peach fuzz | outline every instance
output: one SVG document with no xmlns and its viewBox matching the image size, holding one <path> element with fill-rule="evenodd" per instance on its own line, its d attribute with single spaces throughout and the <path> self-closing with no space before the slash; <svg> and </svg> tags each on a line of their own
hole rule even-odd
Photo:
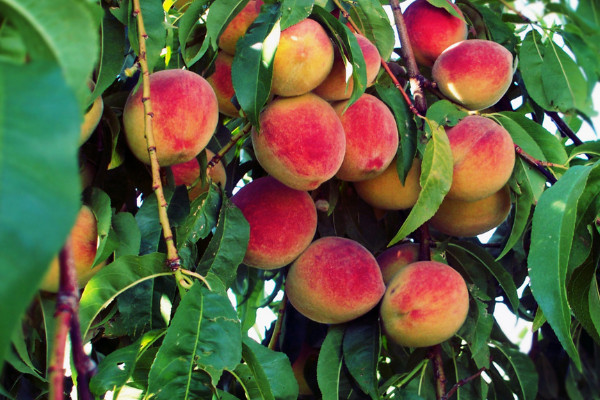
<svg viewBox="0 0 600 400">
<path fill-rule="evenodd" d="M 390 164 L 395 157 L 399 141 L 397 125 L 393 114 L 381 100 L 369 94 L 364 94 L 345 111 L 348 101 L 339 102 L 333 106 L 341 121 L 346 137 L 346 147 L 344 159 L 336 177 L 345 181 L 360 181 L 373 178 L 382 173 Z"/>
<path fill-rule="evenodd" d="M 382 301 L 380 313 L 384 331 L 389 339 L 402 346 L 417 347 L 426 347 L 438 344 L 452 337 L 460 328 L 466 319 L 469 306 L 469 295 L 465 281 L 459 273 L 448 265 L 434 261 L 420 261 L 406 266 L 397 273 L 388 286 Z"/>
<path fill-rule="evenodd" d="M 326 78 L 313 92 L 323 98 L 330 101 L 335 101 L 349 99 L 353 90 L 353 81 L 352 76 L 346 77 L 346 69 L 339 50 L 335 52 L 333 65 L 329 74 Z M 356 39 L 361 49 L 366 66 L 367 82 L 367 86 L 371 85 L 377 76 L 381 65 L 381 57 L 376 46 L 365 37 L 359 34 L 355 34 Z"/>
<path fill-rule="evenodd" d="M 430 221 L 431 226 L 441 232 L 451 236 L 464 237 L 470 237 L 485 233 L 501 224 L 507 217 L 511 208 L 511 200 L 509 187 L 505 186 L 499 191 L 490 196 L 477 201 L 469 202 L 445 198 L 437 212 Z"/>
<path fill-rule="evenodd" d="M 390 247 L 377 256 L 376 258 L 381 270 L 383 279 L 385 284 L 388 285 L 396 273 L 401 269 L 407 265 L 418 261 L 419 257 L 419 244 L 410 242 L 406 242 Z"/>
<path fill-rule="evenodd" d="M 193 72 L 185 70 L 174 69 L 160 71 L 150 75 L 150 92 L 153 115 L 152 124 L 157 156 L 160 166 L 167 166 L 188 161 L 193 158 L 203 150 L 210 140 L 215 130 L 219 118 L 217 98 L 212 88 L 204 78 Z M 129 95 L 123 111 L 123 119 L 126 140 L 131 151 L 138 159 L 146 164 L 150 163 L 144 130 L 145 124 L 145 115 L 141 86 Z"/>
<path fill-rule="evenodd" d="M 358 182 L 354 182 L 354 187 L 359 197 L 372 206 L 382 210 L 399 210 L 411 208 L 416 203 L 421 189 L 420 184 L 421 164 L 421 160 L 415 158 L 403 185 L 396 170 L 396 157 L 393 160 L 383 173 L 374 178 Z"/>
<path fill-rule="evenodd" d="M 454 16 L 443 8 L 434 6 L 426 0 L 417 0 L 408 6 L 403 14 L 410 43 L 416 60 L 420 65 L 431 67 L 442 52 L 451 45 L 466 39 L 468 32 L 466 22 Z M 460 16 L 464 16 L 457 6 L 448 1 Z"/>
<path fill-rule="evenodd" d="M 72 251 L 72 255 L 77 276 L 79 287 L 83 287 L 98 271 L 103 265 L 98 265 L 92 268 L 93 263 L 96 256 L 98 240 L 97 221 L 93 212 L 89 207 L 84 205 L 80 210 L 70 233 Z M 40 289 L 44 291 L 56 293 L 59 288 L 59 259 L 57 255 L 51 263 L 48 270 L 45 275 L 41 284 Z"/>
<path fill-rule="evenodd" d="M 324 28 L 317 21 L 306 19 L 287 28 L 282 31 L 273 62 L 272 93 L 282 96 L 297 96 L 311 91 L 324 81 L 333 66 L 334 52 L 333 45 Z"/>
<path fill-rule="evenodd" d="M 261 166 L 271 175 L 288 186 L 300 190 L 312 190 L 335 175 L 343 161 L 346 144 L 344 129 L 335 111 L 329 103 L 312 93 L 308 93 L 301 96 L 275 99 L 265 107 L 260 116 L 260 131 L 252 130 L 252 141 L 256 156 Z"/>
<path fill-rule="evenodd" d="M 250 0 L 242 10 L 233 18 L 222 32 L 218 40 L 218 47 L 233 56 L 235 53 L 237 42 L 246 32 L 250 26 L 258 16 L 260 12 L 260 9 L 263 3 L 261 0 Z"/>
<path fill-rule="evenodd" d="M 240 210 L 250 225 L 250 238 L 244 259 L 244 263 L 250 266 L 263 269 L 273 269 L 282 267 L 294 261 L 310 244 L 316 231 L 317 221 L 317 214 L 313 200 L 307 192 L 297 190 L 287 187 L 272 177 L 264 177 L 255 180 L 244 186 L 230 199 Z"/>
<path fill-rule="evenodd" d="M 186 185 L 190 202 L 197 198 L 203 193 L 207 192 L 211 181 L 224 187 L 227 178 L 225 169 L 221 161 L 213 167 L 207 170 L 207 180 L 203 185 L 201 181 L 200 164 L 197 157 L 187 162 L 174 165 L 171 168 L 176 186 L 182 185 Z M 216 155 L 212 151 L 205 149 L 207 163 Z"/>
<path fill-rule="evenodd" d="M 323 237 L 313 242 L 292 265 L 288 273 L 285 284 L 285 290 L 291 303 L 300 313 L 316 322 L 334 324 L 350 321 L 365 314 L 377 305 L 384 293 L 385 287 L 378 264 L 372 254 L 356 241 L 339 237 Z"/>
<path fill-rule="evenodd" d="M 496 104 L 507 91 L 510 86 L 514 72 L 513 55 L 501 45 L 492 41 L 476 39 L 462 41 L 455 44 L 446 49 L 438 58 L 432 68 L 432 76 L 442 94 L 470 110 L 481 110 Z"/>
<path fill-rule="evenodd" d="M 231 70 L 233 59 L 234 57 L 223 51 L 220 51 L 215 60 L 214 67 L 215 69 L 213 73 L 209 76 L 206 79 L 213 89 L 217 98 L 219 111 L 223 114 L 230 117 L 239 117 L 239 111 L 233 104 L 231 100 L 235 94 L 232 82 L 232 75 Z"/>
<path fill-rule="evenodd" d="M 489 196 L 501 189 L 507 182 L 513 171 L 515 160 L 514 144 L 511 136 L 503 127 L 492 120 L 481 116 L 471 115 L 464 118 L 456 125 L 446 130 L 453 157 L 453 181 L 446 197 L 466 201 L 475 201 Z"/>
</svg>

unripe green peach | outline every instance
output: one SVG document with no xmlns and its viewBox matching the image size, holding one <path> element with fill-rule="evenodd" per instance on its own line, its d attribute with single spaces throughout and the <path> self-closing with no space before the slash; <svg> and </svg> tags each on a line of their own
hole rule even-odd
<svg viewBox="0 0 600 400">
<path fill-rule="evenodd" d="M 467 38 L 467 26 L 464 20 L 456 17 L 443 8 L 434 6 L 426 0 L 416 0 L 407 7 L 403 14 L 404 19 L 410 42 L 416 61 L 421 65 L 431 67 L 442 52 L 451 45 Z M 455 5 L 449 2 L 459 15 L 463 15 L 459 8 Z"/>
<path fill-rule="evenodd" d="M 454 161 L 452 185 L 446 197 L 466 201 L 475 201 L 489 196 L 501 189 L 507 182 L 513 171 L 515 160 L 514 144 L 511 136 L 503 127 L 492 120 L 481 116 L 471 115 L 461 120 L 458 124 L 446 130 Z"/>
<path fill-rule="evenodd" d="M 262 0 L 250 0 L 246 5 L 230 22 L 220 36 L 218 42 L 218 47 L 233 56 L 235 54 L 237 42 L 246 32 L 250 26 L 258 16 L 260 12 L 260 9 L 263 3 Z"/>
<path fill-rule="evenodd" d="M 335 52 L 333 66 L 327 78 L 312 92 L 329 101 L 333 101 L 349 99 L 353 90 L 353 81 L 352 76 L 347 76 L 347 71 L 339 50 Z M 381 57 L 376 46 L 365 37 L 359 34 L 355 34 L 358 43 L 361 49 L 366 66 L 367 82 L 367 86 L 371 85 L 377 76 L 381 65 Z"/>
<path fill-rule="evenodd" d="M 469 296 L 466 284 L 461 275 L 448 265 L 434 261 L 421 261 L 404 266 L 392 279 L 387 288 L 381 304 L 380 313 L 384 331 L 388 338 L 399 345 L 413 347 L 426 347 L 438 344 L 452 337 L 460 328 L 466 319 L 469 306 Z"/>
<path fill-rule="evenodd" d="M 390 164 L 395 157 L 398 145 L 398 131 L 394 116 L 385 104 L 374 96 L 365 93 L 345 111 L 348 101 L 344 101 L 334 104 L 334 108 L 342 123 L 346 137 L 346 148 L 343 162 L 335 177 L 345 181 L 361 181 L 373 178 L 382 173 Z"/>
<path fill-rule="evenodd" d="M 490 107 L 498 102 L 507 91 L 510 86 L 514 72 L 513 59 L 512 53 L 498 43 L 486 40 L 472 39 L 456 43 L 445 50 L 437 59 L 432 69 L 432 76 L 440 91 L 449 98 L 471 110 L 479 110 Z"/>
<path fill-rule="evenodd" d="M 207 170 L 207 180 L 203 185 L 201 181 L 200 170 L 200 165 L 197 158 L 195 158 L 187 162 L 170 166 L 174 177 L 175 186 L 186 185 L 190 202 L 197 198 L 203 193 L 207 192 L 211 181 L 224 187 L 227 178 L 225 169 L 222 162 L 220 162 L 213 167 Z M 214 157 L 214 153 L 208 149 L 205 149 L 207 163 Z"/>
<path fill-rule="evenodd" d="M 509 187 L 505 186 L 497 192 L 485 198 L 471 202 L 445 198 L 435 215 L 430 220 L 431 226 L 439 231 L 448 235 L 460 237 L 467 237 L 476 236 L 484 233 L 500 225 L 507 217 L 511 208 L 511 200 Z"/>
<path fill-rule="evenodd" d="M 93 212 L 89 207 L 84 205 L 79 212 L 74 225 L 70 233 L 72 253 L 73 260 L 78 283 L 80 288 L 84 286 L 98 271 L 105 264 L 103 263 L 92 268 L 93 263 L 96 256 L 98 241 L 97 221 Z M 54 293 L 58 292 L 59 286 L 59 259 L 57 255 L 51 263 L 48 270 L 45 275 L 40 287 L 41 290 Z"/>
<path fill-rule="evenodd" d="M 333 45 L 324 28 L 317 22 L 311 19 L 306 19 L 287 28 L 282 31 L 273 62 L 272 93 L 282 96 L 297 96 L 311 91 L 324 81 L 332 68 L 334 56 Z"/>
<path fill-rule="evenodd" d="M 329 103 L 312 93 L 308 93 L 297 97 L 278 98 L 267 105 L 260 115 L 260 132 L 252 129 L 252 141 L 256 156 L 261 166 L 271 175 L 286 185 L 299 190 L 312 190 L 335 175 L 343 161 L 346 143 L 343 127 L 335 111 Z"/>
<path fill-rule="evenodd" d="M 250 266 L 263 269 L 273 269 L 283 267 L 296 259 L 310 244 L 316 231 L 317 221 L 316 209 L 313 200 L 307 192 L 293 189 L 284 185 L 272 177 L 264 177 L 255 180 L 244 186 L 230 199 L 240 210 L 250 225 L 250 238 L 244 259 L 244 263 Z"/>
<path fill-rule="evenodd" d="M 204 78 L 193 72 L 186 70 L 175 69 L 159 71 L 150 75 L 150 96 L 153 114 L 152 123 L 158 161 L 161 166 L 166 166 L 189 161 L 202 151 L 211 139 L 219 119 L 217 98 L 212 88 Z M 145 135 L 145 115 L 141 86 L 128 97 L 123 112 L 123 119 L 126 140 L 133 154 L 141 161 L 150 164 Z"/>
<path fill-rule="evenodd" d="M 343 323 L 359 317 L 375 307 L 383 295 L 385 287 L 378 264 L 369 251 L 357 242 L 349 239 L 338 237 L 323 237 L 313 242 L 292 265 L 288 273 L 285 284 L 285 290 L 292 305 L 302 314 L 308 318 L 321 323 Z"/>
<path fill-rule="evenodd" d="M 421 161 L 415 158 L 403 185 L 396 170 L 396 159 L 393 160 L 383 173 L 374 178 L 358 182 L 354 182 L 354 186 L 358 195 L 367 203 L 374 207 L 384 210 L 396 210 L 407 209 L 411 207 L 416 203 L 421 189 L 420 185 Z"/>
<path fill-rule="evenodd" d="M 215 60 L 214 66 L 215 70 L 211 75 L 206 78 L 213 89 L 217 98 L 219 110 L 222 114 L 232 117 L 239 117 L 239 111 L 233 104 L 231 100 L 235 94 L 232 82 L 231 66 L 232 68 L 233 57 L 224 51 L 220 51 Z"/>
</svg>

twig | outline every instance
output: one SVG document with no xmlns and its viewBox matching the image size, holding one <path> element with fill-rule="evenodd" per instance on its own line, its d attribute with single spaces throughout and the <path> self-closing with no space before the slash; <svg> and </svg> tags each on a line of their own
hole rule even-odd
<svg viewBox="0 0 600 400">
<path fill-rule="evenodd" d="M 81 329 L 77 310 L 74 311 L 71 317 L 70 329 L 70 335 L 74 362 L 77 373 L 77 389 L 78 399 L 83 400 L 93 400 L 94 398 L 89 388 L 89 384 L 91 377 L 95 374 L 96 370 L 95 365 L 89 357 L 85 353 L 83 347 L 83 341 L 81 335 Z"/>
<path fill-rule="evenodd" d="M 439 345 L 432 346 L 429 351 L 428 357 L 433 361 L 434 375 L 436 382 L 436 400 L 442 400 L 445 394 L 446 377 L 443 368 L 443 363 L 441 353 L 441 345 L 437 344 Z"/>
<path fill-rule="evenodd" d="M 419 261 L 431 261 L 431 238 L 429 232 L 428 223 L 424 223 L 424 224 L 420 226 L 419 230 L 420 234 L 419 253 Z"/>
<path fill-rule="evenodd" d="M 454 395 L 454 394 L 458 389 L 458 388 L 463 386 L 467 383 L 475 379 L 481 375 L 485 370 L 487 368 L 483 367 L 482 367 L 473 375 L 467 378 L 458 381 L 446 394 L 441 397 L 441 400 L 447 400 Z"/>
<path fill-rule="evenodd" d="M 517 10 L 510 4 L 505 0 L 499 0 L 505 7 L 514 13 L 521 18 L 524 22 L 524 23 L 528 24 L 532 23 L 532 21 L 521 13 L 521 12 Z"/>
<path fill-rule="evenodd" d="M 249 123 L 243 127 L 242 131 L 232 137 L 228 143 L 216 154 L 212 158 L 207 164 L 208 169 L 212 168 L 217 165 L 227 152 L 236 145 L 241 140 L 246 138 L 249 133 L 251 128 L 251 124 Z"/>
<path fill-rule="evenodd" d="M 545 164 L 546 165 L 556 166 L 553 164 L 546 163 L 536 159 L 522 150 L 522 148 L 515 144 L 514 147 L 518 155 L 522 158 L 528 163 L 534 167 L 547 178 L 547 181 L 552 184 L 556 183 L 557 179 L 545 168 Z"/>
<path fill-rule="evenodd" d="M 549 116 L 558 129 L 561 134 L 565 137 L 571 139 L 576 146 L 583 144 L 583 141 L 577 137 L 577 136 L 573 131 L 562 119 L 557 112 L 549 111 L 545 110 L 545 114 Z"/>
<path fill-rule="evenodd" d="M 276 324 L 275 326 L 268 345 L 268 349 L 275 350 L 278 342 L 281 330 L 284 315 L 287 301 L 287 298 L 284 292 L 284 296 L 279 307 L 278 312 Z"/>
</svg>

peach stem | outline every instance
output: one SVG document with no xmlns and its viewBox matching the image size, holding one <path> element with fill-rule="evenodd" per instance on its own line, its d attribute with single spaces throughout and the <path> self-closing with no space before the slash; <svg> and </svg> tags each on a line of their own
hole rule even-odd
<svg viewBox="0 0 600 400">
<path fill-rule="evenodd" d="M 251 128 L 251 124 L 249 123 L 242 128 L 242 131 L 233 136 L 227 144 L 209 161 L 207 165 L 207 169 L 212 168 L 217 165 L 227 152 L 237 144 L 240 140 L 245 139 L 249 132 Z"/>
</svg>

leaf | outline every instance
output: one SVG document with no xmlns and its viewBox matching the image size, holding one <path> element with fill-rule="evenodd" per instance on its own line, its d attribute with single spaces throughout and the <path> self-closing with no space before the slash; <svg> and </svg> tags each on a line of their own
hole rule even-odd
<svg viewBox="0 0 600 400">
<path fill-rule="evenodd" d="M 259 113 L 270 95 L 272 77 L 273 61 L 279 40 L 280 32 L 280 8 L 276 4 L 265 8 L 249 28 L 244 36 L 238 41 L 232 65 L 232 81 L 238 102 L 253 126 L 259 127 Z"/>
<path fill-rule="evenodd" d="M 585 186 L 591 168 L 582 166 L 574 166 L 569 169 L 555 184 L 541 195 L 533 215 L 531 238 L 531 250 L 527 259 L 532 292 L 550 325 L 553 329 L 562 345 L 580 370 L 581 362 L 570 333 L 571 316 L 566 294 L 566 280 L 569 257 L 575 228 L 577 204 Z"/>
<path fill-rule="evenodd" d="M 250 229 L 249 225 L 242 213 L 231 201 L 224 196 L 219 217 L 219 221 L 214 234 L 198 265 L 197 271 L 201 274 L 205 275 L 209 272 L 213 273 L 221 279 L 225 287 L 230 287 L 235 280 L 236 276 L 237 268 L 244 258 L 249 239 Z"/>
<path fill-rule="evenodd" d="M 491 350 L 494 361 L 502 367 L 510 379 L 510 385 L 517 395 L 519 399 L 528 400 L 532 400 L 536 399 L 538 388 L 538 375 L 535 366 L 529 356 L 509 346 L 499 342 L 494 342 L 495 346 Z"/>
<path fill-rule="evenodd" d="M 298 398 L 298 385 L 288 357 L 283 353 L 274 351 L 245 336 L 242 343 L 242 357 L 252 374 L 263 399 L 287 399 L 294 400 Z"/>
<path fill-rule="evenodd" d="M 146 333 L 132 344 L 128 346 L 120 348 L 108 354 L 98 365 L 96 374 L 92 378 L 90 382 L 90 389 L 92 393 L 100 396 L 109 391 L 118 391 L 131 378 L 138 360 L 155 342 L 163 337 L 166 331 L 164 328 L 160 330 L 154 330 Z"/>
<path fill-rule="evenodd" d="M 165 46 L 166 33 L 165 20 L 165 14 L 162 6 L 162 2 L 156 1 L 140 1 L 141 13 L 146 33 L 149 37 L 145 40 L 146 50 L 146 58 L 150 74 L 154 71 L 155 66 L 158 64 L 162 50 Z M 138 20 L 131 11 L 128 18 L 128 38 L 131 46 L 139 57 L 138 28 Z M 134 9 L 131 0 L 128 0 L 130 5 L 130 10 Z"/>
<path fill-rule="evenodd" d="M 315 1 L 313 0 L 283 0 L 281 6 L 281 31 L 295 24 L 300 22 L 305 19 L 311 14 Z"/>
<path fill-rule="evenodd" d="M 104 248 L 108 241 L 109 232 L 111 225 L 112 214 L 110 197 L 107 194 L 97 187 L 93 187 L 91 197 L 91 207 L 97 220 L 97 225 L 99 241 L 97 252 L 93 265 L 94 266 L 108 257 L 108 254 L 104 255 Z"/>
<path fill-rule="evenodd" d="M 591 261 L 574 270 L 567 285 L 567 296 L 569 304 L 571 307 L 574 315 L 589 334 L 598 343 L 600 343 L 600 330 L 598 330 L 598 325 L 594 322 L 598 322 L 598 314 L 594 314 L 597 306 L 598 292 L 597 283 L 595 275 L 596 269 L 593 258 Z"/>
<path fill-rule="evenodd" d="M 455 17 L 460 19 L 464 21 L 464 17 L 460 14 L 453 8 L 451 4 L 444 0 L 428 0 L 428 2 L 436 7 L 445 9 L 446 11 Z"/>
<path fill-rule="evenodd" d="M 94 89 L 92 93 L 89 97 L 88 103 L 91 104 L 95 98 L 101 95 L 115 80 L 121 71 L 123 63 L 123 57 L 126 51 L 123 39 L 123 27 L 116 18 L 109 13 L 105 11 L 101 26 L 101 34 L 100 63 L 98 69 L 98 73 Z"/>
<path fill-rule="evenodd" d="M 439 125 L 449 127 L 454 126 L 463 118 L 469 114 L 463 110 L 459 108 L 454 104 L 447 100 L 440 100 L 432 104 L 427 111 L 427 117 L 435 122 Z"/>
<path fill-rule="evenodd" d="M 446 134 L 444 128 L 433 121 L 427 119 L 426 123 L 431 132 L 431 137 L 425 148 L 425 152 L 422 163 L 422 170 L 420 179 L 421 191 L 416 203 L 413 207 L 400 229 L 389 243 L 388 247 L 398 242 L 414 231 L 421 225 L 428 220 L 434 215 L 446 194 L 451 186 L 453 169 L 453 159 L 448 139 Z"/>
<path fill-rule="evenodd" d="M 589 312 L 597 333 L 600 333 L 600 295 L 598 283 L 596 277 L 592 277 L 589 294 Z"/>
<path fill-rule="evenodd" d="M 368 38 L 371 42 L 375 44 L 382 58 L 387 61 L 390 57 L 394 48 L 395 42 L 395 36 L 387 14 L 378 0 L 358 0 L 350 4 L 350 15 L 353 20 L 358 26 L 363 35 Z"/>
<path fill-rule="evenodd" d="M 544 61 L 545 46 L 541 41 L 541 35 L 533 29 L 525 37 L 521 45 L 519 52 L 519 70 L 522 76 L 528 95 L 541 107 L 549 110 L 553 109 L 544 90 L 542 79 L 542 72 Z"/>
<path fill-rule="evenodd" d="M 26 45 L 29 59 L 43 63 L 58 64 L 63 71 L 62 75 L 75 94 L 82 111 L 88 103 L 89 97 L 88 80 L 98 60 L 99 46 L 100 7 L 95 4 L 73 0 L 66 0 L 57 4 L 53 2 L 40 2 L 33 0 L 0 0 L 0 10 L 3 15 L 7 16 L 18 30 Z"/>
<path fill-rule="evenodd" d="M 0 313 L 3 317 L 3 322 L 0 326 L 0 370 L 11 341 L 12 334 L 26 308 L 33 298 L 41 280 L 52 259 L 57 255 L 71 229 L 80 206 L 79 180 L 77 164 L 77 144 L 80 132 L 81 116 L 75 97 L 63 78 L 60 68 L 52 63 L 33 62 L 23 65 L 16 65 L 0 62 L 0 234 L 1 245 Z"/>
<path fill-rule="evenodd" d="M 217 223 L 221 201 L 221 191 L 215 190 L 215 186 L 211 185 L 208 191 L 197 198 L 190 204 L 190 212 L 184 223 L 179 226 L 177 230 L 177 243 L 180 248 L 185 245 L 194 244 L 208 236 Z"/>
<path fill-rule="evenodd" d="M 127 212 L 119 212 L 112 217 L 112 228 L 111 233 L 114 235 L 118 245 L 115 249 L 115 259 L 125 255 L 138 255 L 140 250 L 141 240 L 141 234 L 138 226 L 132 214 Z"/>
<path fill-rule="evenodd" d="M 81 297 L 80 304 L 79 314 L 82 331 L 82 336 L 85 337 L 89 329 L 94 318 L 120 294 L 129 288 L 143 281 L 160 276 L 170 275 L 173 273 L 166 269 L 165 262 L 165 255 L 160 253 L 154 253 L 142 256 L 124 256 L 100 269 L 96 275 L 91 279 L 85 287 Z"/>
<path fill-rule="evenodd" d="M 212 42 L 209 37 L 205 39 L 199 51 L 197 51 L 197 47 L 192 46 L 188 47 L 187 44 L 195 27 L 197 26 L 199 18 L 206 12 L 208 0 L 193 0 L 179 21 L 178 28 L 178 37 L 184 62 L 189 67 L 198 61 L 205 53 Z M 214 46 L 214 50 L 216 50 L 216 46 Z"/>
<path fill-rule="evenodd" d="M 340 325 L 333 325 L 329 330 L 319 353 L 317 365 L 317 377 L 318 385 L 322 395 L 322 400 L 339 400 L 339 388 L 342 365 L 343 353 L 342 346 L 344 331 L 344 327 Z"/>
<path fill-rule="evenodd" d="M 181 399 L 202 398 L 208 384 L 216 385 L 224 369 L 233 370 L 238 364 L 242 356 L 241 333 L 239 320 L 227 296 L 208 291 L 200 282 L 196 282 L 186 294 L 181 301 L 150 371 L 148 379 L 148 394 L 159 399 Z M 206 382 L 202 379 L 198 379 L 199 370 L 205 370 L 210 376 L 210 381 Z"/>
<path fill-rule="evenodd" d="M 596 82 L 600 79 L 598 66 L 600 63 L 600 56 L 597 50 L 590 46 L 583 34 L 564 31 L 560 33 L 568 46 L 575 56 L 578 64 L 583 70 L 586 76 L 588 84 L 588 89 L 587 96 L 591 96 Z"/>
<path fill-rule="evenodd" d="M 343 358 L 350 374 L 358 384 L 362 390 L 374 399 L 379 399 L 378 389 L 377 370 L 380 348 L 380 335 L 379 324 L 376 316 L 369 315 L 365 317 L 349 323 L 344 333 L 342 347 L 343 345 Z"/>
<path fill-rule="evenodd" d="M 213 48 L 217 48 L 218 39 L 226 28 L 236 15 L 238 15 L 243 8 L 248 4 L 248 0 L 219 0 L 213 2 L 210 6 L 210 10 L 206 19 L 207 38 L 204 40 L 210 40 Z"/>
</svg>

